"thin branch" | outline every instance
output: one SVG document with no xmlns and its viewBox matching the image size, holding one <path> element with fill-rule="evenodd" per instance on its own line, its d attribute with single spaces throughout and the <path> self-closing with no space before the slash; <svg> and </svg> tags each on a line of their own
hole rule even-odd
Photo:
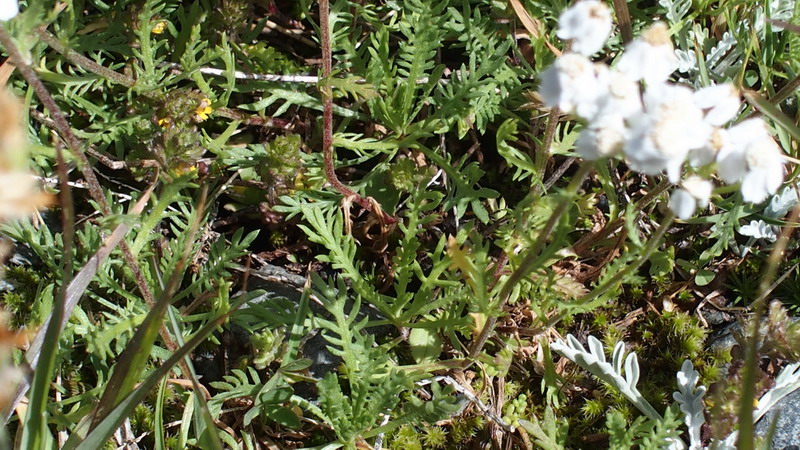
<svg viewBox="0 0 800 450">
<path fill-rule="evenodd" d="M 286 36 L 290 38 L 295 39 L 302 43 L 312 47 L 316 46 L 316 43 L 302 35 L 302 31 L 298 30 L 291 30 L 284 27 L 268 19 L 265 24 L 264 32 L 268 33 L 270 31 L 275 30 Z"/>
<path fill-rule="evenodd" d="M 129 88 L 133 88 L 136 82 L 134 79 L 110 69 L 95 62 L 79 53 L 65 47 L 57 37 L 46 31 L 45 27 L 40 27 L 36 30 L 42 41 L 62 55 L 71 62 L 116 83 L 121 84 Z"/>
<path fill-rule="evenodd" d="M 267 74 L 250 73 L 239 71 L 233 71 L 234 78 L 244 80 L 293 83 L 318 85 L 321 79 L 319 76 L 306 75 L 289 75 Z M 229 71 L 222 69 L 207 67 L 201 67 L 196 70 L 203 74 L 214 76 L 228 76 Z M 163 66 L 173 69 L 183 71 L 183 67 L 179 64 L 175 63 L 165 63 Z M 364 83 L 367 81 L 360 78 L 357 82 Z"/>
<path fill-rule="evenodd" d="M 36 95 L 52 117 L 53 123 L 59 134 L 78 161 L 78 166 L 86 181 L 90 195 L 100 208 L 104 216 L 110 216 L 112 211 L 91 165 L 84 151 L 85 145 L 73 132 L 64 115 L 44 85 L 19 51 L 4 26 L 0 25 L 0 43 L 5 49 L 13 63 L 34 91 Z M 155 303 L 155 298 L 142 272 L 139 264 L 126 242 L 122 240 L 119 244 L 128 268 L 132 272 L 135 283 L 147 305 L 152 308 Z M 168 350 L 173 351 L 177 348 L 170 335 L 162 324 L 160 334 Z"/>
<path fill-rule="evenodd" d="M 92 198 L 100 204 L 104 214 L 109 215 L 111 211 L 103 194 L 99 183 L 83 150 L 83 144 L 80 139 L 76 137 L 61 110 L 34 71 L 28 64 L 17 48 L 4 26 L 0 25 L 0 43 L 6 50 L 15 66 L 26 80 L 42 103 L 50 112 L 55 126 L 62 138 L 78 160 L 80 169 L 86 179 Z"/>
<path fill-rule="evenodd" d="M 623 44 L 626 44 L 633 40 L 633 36 L 632 27 L 630 14 L 628 8 L 627 0 L 613 0 L 614 7 L 616 14 L 618 23 L 623 39 Z"/>
<path fill-rule="evenodd" d="M 529 274 L 560 219 L 573 203 L 569 201 L 563 200 L 558 205 L 539 234 L 535 242 L 519 265 L 504 283 L 497 297 L 500 301 L 499 308 L 506 304 L 514 288 L 523 278 Z M 497 322 L 497 316 L 490 316 L 487 320 L 480 333 L 469 350 L 469 357 L 465 363 L 465 368 L 472 364 L 478 356 L 494 330 Z M 568 195 L 574 195 L 592 170 L 594 163 L 590 161 L 584 161 L 572 179 L 565 191 Z"/>
</svg>

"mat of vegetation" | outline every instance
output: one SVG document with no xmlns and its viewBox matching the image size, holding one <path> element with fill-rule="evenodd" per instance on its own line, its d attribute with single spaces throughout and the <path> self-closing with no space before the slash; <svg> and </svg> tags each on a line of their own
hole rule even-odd
<svg viewBox="0 0 800 450">
<path fill-rule="evenodd" d="M 800 1 L 566 0 L 220 0 L 0 1 L 0 6 L 0 229 L 5 266 L 1 291 L 0 374 L 1 448 L 282 449 L 665 448 L 764 449 L 781 434 L 761 417 L 800 387 L 800 325 L 790 316 L 800 308 L 797 171 L 800 63 Z"/>
</svg>

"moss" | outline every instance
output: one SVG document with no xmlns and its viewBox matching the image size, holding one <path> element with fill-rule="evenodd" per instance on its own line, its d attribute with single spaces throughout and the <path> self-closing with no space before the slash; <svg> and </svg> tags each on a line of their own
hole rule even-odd
<svg viewBox="0 0 800 450">
<path fill-rule="evenodd" d="M 479 430 L 483 429 L 485 422 L 482 417 L 476 416 L 469 418 L 460 417 L 452 420 L 450 434 L 449 432 L 450 441 L 455 444 L 463 443 L 473 439 Z"/>
<path fill-rule="evenodd" d="M 413 427 L 409 425 L 404 425 L 400 427 L 393 433 L 389 443 L 389 449 L 394 450 L 422 450 L 423 448 L 420 439 L 420 433 Z"/>
<path fill-rule="evenodd" d="M 581 411 L 587 419 L 592 420 L 597 418 L 605 414 L 607 407 L 606 403 L 601 399 L 591 399 L 587 400 L 581 408 Z"/>
<path fill-rule="evenodd" d="M 131 421 L 131 425 L 137 434 L 153 430 L 155 423 L 155 416 L 153 410 L 148 406 L 144 404 L 140 404 L 135 407 L 133 412 L 130 417 Z"/>
<path fill-rule="evenodd" d="M 439 449 L 444 448 L 447 442 L 448 435 L 447 431 L 443 428 L 438 426 L 433 426 L 425 428 L 424 432 L 423 441 L 425 448 L 432 449 Z"/>
<path fill-rule="evenodd" d="M 21 266 L 8 266 L 5 270 L 5 281 L 13 285 L 15 290 L 9 292 L 5 292 L 2 296 L 2 306 L 12 314 L 11 327 L 19 328 L 25 326 L 34 327 L 39 325 L 46 319 L 36 312 L 35 306 L 37 302 L 37 291 L 42 279 L 39 273 L 30 268 Z"/>
</svg>

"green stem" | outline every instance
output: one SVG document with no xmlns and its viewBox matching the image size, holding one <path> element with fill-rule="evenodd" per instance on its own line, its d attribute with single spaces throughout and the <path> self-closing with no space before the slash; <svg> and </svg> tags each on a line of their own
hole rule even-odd
<svg viewBox="0 0 800 450">
<path fill-rule="evenodd" d="M 534 265 L 561 217 L 573 204 L 572 199 L 594 166 L 594 161 L 583 161 L 564 192 L 566 197 L 558 205 L 539 234 L 533 246 L 519 265 L 505 282 L 498 295 L 500 302 L 496 308 L 500 309 L 507 301 L 514 287 L 534 269 Z M 497 316 L 490 316 L 470 349 L 467 367 L 478 356 L 496 326 Z"/>
<path fill-rule="evenodd" d="M 766 299 L 769 294 L 772 281 L 775 277 L 780 262 L 786 250 L 793 227 L 783 227 L 780 235 L 768 259 L 759 287 L 759 297 L 750 305 L 753 311 L 749 335 L 746 346 L 745 357 L 742 379 L 742 394 L 738 412 L 739 432 L 736 447 L 739 449 L 750 450 L 754 449 L 754 433 L 753 412 L 758 356 L 759 328 L 766 305 Z M 792 212 L 787 223 L 796 223 L 800 215 L 800 204 Z"/>
<path fill-rule="evenodd" d="M 627 266 L 617 273 L 609 280 L 591 291 L 576 301 L 574 306 L 581 306 L 586 304 L 613 289 L 616 285 L 624 280 L 631 273 L 647 261 L 660 244 L 661 240 L 666 233 L 667 229 L 671 226 L 675 217 L 671 210 L 665 217 L 661 224 L 649 241 L 643 250 L 639 258 L 632 264 Z M 566 312 L 562 311 L 547 320 L 547 327 L 559 322 L 566 316 Z"/>
<path fill-rule="evenodd" d="M 632 272 L 637 269 L 648 260 L 653 253 L 658 247 L 669 226 L 671 226 L 675 217 L 671 210 L 665 217 L 657 230 L 643 250 L 639 258 L 632 264 L 627 266 L 616 274 L 610 279 L 587 294 L 580 298 L 577 302 L 579 305 L 584 304 L 606 293 L 627 277 Z"/>
</svg>

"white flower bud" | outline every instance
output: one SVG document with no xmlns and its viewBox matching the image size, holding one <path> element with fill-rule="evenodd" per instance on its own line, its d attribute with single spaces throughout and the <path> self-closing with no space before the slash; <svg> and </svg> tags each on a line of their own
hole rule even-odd
<svg viewBox="0 0 800 450">
<path fill-rule="evenodd" d="M 599 74 L 605 69 L 601 65 L 597 66 L 584 56 L 573 53 L 567 53 L 558 58 L 555 63 L 541 74 L 541 82 L 539 91 L 548 107 L 558 107 L 564 112 L 577 114 L 581 117 L 588 120 L 595 116 L 598 110 L 598 102 L 600 97 L 606 94 L 607 89 Z"/>
<path fill-rule="evenodd" d="M 668 30 L 665 24 L 658 22 L 650 27 L 638 38 L 629 44 L 616 67 L 621 71 L 634 80 L 643 80 L 649 85 L 666 81 L 671 74 L 678 68 L 678 61 L 668 34 Z"/>
<path fill-rule="evenodd" d="M 591 56 L 603 47 L 611 31 L 612 23 L 610 9 L 605 4 L 595 0 L 584 0 L 577 3 L 562 13 L 559 19 L 559 24 L 557 32 L 557 36 L 562 39 L 572 39 L 571 51 L 587 56 Z"/>
</svg>

